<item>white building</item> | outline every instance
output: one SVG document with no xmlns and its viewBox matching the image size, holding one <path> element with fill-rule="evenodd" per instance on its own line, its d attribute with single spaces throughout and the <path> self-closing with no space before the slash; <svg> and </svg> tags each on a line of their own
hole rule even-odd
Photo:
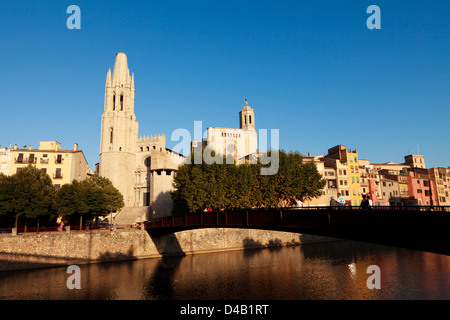
<svg viewBox="0 0 450 320">
<path fill-rule="evenodd" d="M 9 148 L 4 147 L 0 148 L 0 173 L 2 173 L 6 175 L 10 175 L 10 171 L 12 158 L 12 153 L 10 148 Z"/>
<path fill-rule="evenodd" d="M 248 104 L 246 100 L 245 104 L 239 113 L 239 118 L 240 128 L 208 127 L 207 130 L 207 138 L 200 144 L 204 147 L 209 147 L 217 153 L 224 155 L 230 155 L 237 160 L 242 160 L 252 155 L 256 156 L 258 152 L 257 133 L 255 127 L 255 112 Z M 199 148 L 200 143 L 194 140 L 191 144 L 191 151 Z"/>
</svg>

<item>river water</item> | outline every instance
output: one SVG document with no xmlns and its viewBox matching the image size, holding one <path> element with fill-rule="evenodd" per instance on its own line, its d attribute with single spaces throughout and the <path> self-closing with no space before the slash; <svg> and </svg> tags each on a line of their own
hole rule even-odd
<svg viewBox="0 0 450 320">
<path fill-rule="evenodd" d="M 81 289 L 68 289 L 66 281 L 71 276 L 65 267 L 7 272 L 0 272 L 0 300 L 67 300 L 71 299 L 80 300 L 198 300 L 326 300 L 330 299 L 363 300 L 421 299 L 450 300 L 450 256 L 352 241 L 335 241 L 321 243 L 307 244 L 301 246 L 212 253 L 179 257 L 86 265 L 80 265 L 80 277 Z M 380 289 L 368 289 L 367 282 L 372 273 L 367 273 L 367 268 L 372 265 L 379 266 L 379 279 Z"/>
</svg>

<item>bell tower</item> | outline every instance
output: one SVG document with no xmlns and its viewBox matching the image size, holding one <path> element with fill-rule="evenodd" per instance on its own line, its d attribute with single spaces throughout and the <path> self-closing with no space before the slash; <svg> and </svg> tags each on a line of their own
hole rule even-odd
<svg viewBox="0 0 450 320">
<path fill-rule="evenodd" d="M 99 174 L 102 176 L 110 179 L 115 187 L 119 189 L 124 197 L 125 206 L 131 205 L 131 200 L 133 195 L 134 175 L 134 168 L 136 153 L 138 134 L 138 123 L 135 116 L 134 109 L 135 93 L 134 78 L 134 74 L 130 75 L 127 62 L 127 55 L 119 51 L 116 56 L 112 77 L 110 68 L 106 77 L 104 110 L 102 117 L 101 132 Z"/>
<path fill-rule="evenodd" d="M 239 113 L 240 121 L 240 129 L 242 129 L 245 131 L 251 130 L 255 130 L 255 113 L 253 109 L 248 105 L 247 99 L 245 99 L 245 104 L 244 106 Z"/>
</svg>

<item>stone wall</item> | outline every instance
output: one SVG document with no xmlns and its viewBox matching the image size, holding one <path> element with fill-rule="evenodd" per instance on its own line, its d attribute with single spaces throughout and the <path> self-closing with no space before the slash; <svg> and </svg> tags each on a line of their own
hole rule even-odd
<svg viewBox="0 0 450 320">
<path fill-rule="evenodd" d="M 114 231 L 61 232 L 33 234 L 8 235 L 0 235 L 0 271 L 80 264 L 161 257 L 165 255 L 182 255 L 220 251 L 239 250 L 274 246 L 295 245 L 334 240 L 330 238 L 293 233 L 246 229 L 216 228 L 218 229 L 196 229 L 153 238 L 145 231 L 138 230 Z"/>
</svg>

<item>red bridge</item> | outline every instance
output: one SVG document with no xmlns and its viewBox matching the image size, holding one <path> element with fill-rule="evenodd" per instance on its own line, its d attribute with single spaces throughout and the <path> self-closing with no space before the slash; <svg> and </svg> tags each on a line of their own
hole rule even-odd
<svg viewBox="0 0 450 320">
<path fill-rule="evenodd" d="M 286 208 L 277 209 L 255 210 L 224 211 L 177 215 L 153 220 L 146 222 L 145 227 L 151 235 L 156 236 L 186 230 L 200 228 L 248 228 L 294 232 L 334 237 L 344 239 L 362 241 L 401 247 L 450 255 L 450 207 L 419 207 L 376 207 L 372 210 L 362 210 L 358 207 L 347 207 L 343 209 L 336 207 Z"/>
</svg>

